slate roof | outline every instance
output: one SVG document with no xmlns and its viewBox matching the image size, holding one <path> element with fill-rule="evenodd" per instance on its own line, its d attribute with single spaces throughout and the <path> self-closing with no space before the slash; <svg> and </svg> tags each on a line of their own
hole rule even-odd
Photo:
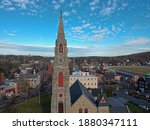
<svg viewBox="0 0 150 130">
<path fill-rule="evenodd" d="M 87 89 L 93 96 L 94 97 L 98 97 L 100 94 L 100 90 L 97 88 L 89 88 Z"/>
<path fill-rule="evenodd" d="M 79 80 L 77 80 L 73 83 L 75 84 L 72 84 L 71 88 L 70 86 L 70 93 L 71 101 L 71 105 L 72 105 L 79 99 L 81 95 L 85 95 L 90 102 L 92 102 L 96 107 L 96 102 L 93 96 L 92 95 L 85 87 Z"/>
<path fill-rule="evenodd" d="M 147 83 L 150 83 L 150 76 L 149 76 L 145 78 Z"/>
</svg>

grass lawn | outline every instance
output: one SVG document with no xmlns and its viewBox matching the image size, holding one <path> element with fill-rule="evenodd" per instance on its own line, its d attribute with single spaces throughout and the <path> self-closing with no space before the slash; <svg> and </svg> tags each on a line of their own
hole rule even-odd
<svg viewBox="0 0 150 130">
<path fill-rule="evenodd" d="M 43 96 L 41 96 L 41 102 L 39 105 L 39 101 L 38 97 L 28 100 L 28 101 L 29 102 L 25 103 L 15 106 L 5 109 L 5 111 L 3 112 L 8 113 L 48 113 L 50 112 L 50 108 L 51 94 L 47 94 Z"/>
<path fill-rule="evenodd" d="M 130 72 L 138 73 L 139 74 L 146 75 L 150 73 L 150 67 L 146 67 L 134 66 L 115 66 L 117 67 L 113 67 L 110 69 L 117 70 L 124 70 Z"/>
<path fill-rule="evenodd" d="M 143 109 L 138 106 L 131 103 L 129 103 L 127 104 L 131 112 L 136 113 L 149 113 L 149 111 Z"/>
</svg>

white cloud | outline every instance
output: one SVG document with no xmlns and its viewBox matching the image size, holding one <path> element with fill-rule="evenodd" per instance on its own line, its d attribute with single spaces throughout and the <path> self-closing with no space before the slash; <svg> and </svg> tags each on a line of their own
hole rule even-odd
<svg viewBox="0 0 150 130">
<path fill-rule="evenodd" d="M 30 3 L 29 4 L 29 0 L 12 0 L 12 2 L 13 2 L 19 7 L 24 10 L 25 9 L 27 9 L 27 7 Z"/>
<path fill-rule="evenodd" d="M 83 20 L 82 19 L 82 23 L 85 23 L 87 21 Z"/>
<path fill-rule="evenodd" d="M 86 23 L 88 24 L 85 24 L 81 27 L 83 28 L 87 28 L 92 24 Z"/>
<path fill-rule="evenodd" d="M 141 24 L 136 24 L 131 27 L 132 30 L 136 30 L 145 29 L 149 29 L 150 27 L 150 25 L 148 24 L 143 24 L 139 23 Z"/>
<path fill-rule="evenodd" d="M 52 0 L 52 4 L 56 4 L 57 3 L 56 0 Z"/>
<path fill-rule="evenodd" d="M 73 8 L 72 13 L 76 14 L 78 12 L 74 9 Z"/>
<path fill-rule="evenodd" d="M 11 36 L 16 36 L 16 34 L 14 33 L 9 33 L 6 35 Z"/>
<path fill-rule="evenodd" d="M 112 0 L 108 0 L 107 4 L 109 7 L 112 3 Z"/>
<path fill-rule="evenodd" d="M 100 33 L 101 34 L 96 34 L 90 37 L 89 36 L 89 41 L 97 41 L 95 42 L 102 40 L 104 36 L 104 35 Z"/>
<path fill-rule="evenodd" d="M 54 47 L 48 46 L 40 46 L 34 45 L 36 46 L 26 45 L 17 44 L 5 42 L 0 42 L 0 54 L 8 54 L 21 55 L 25 55 L 29 54 L 34 55 L 51 56 L 54 54 Z"/>
<path fill-rule="evenodd" d="M 104 8 L 100 13 L 105 16 L 106 15 L 112 14 L 115 10 L 115 8 L 113 7 L 106 7 L 108 8 Z"/>
<path fill-rule="evenodd" d="M 117 10 L 124 10 L 127 6 L 128 8 L 128 3 L 126 2 L 124 3 L 122 3 L 120 7 L 119 6 Z"/>
<path fill-rule="evenodd" d="M 136 53 L 148 51 L 150 50 L 150 38 L 142 37 L 137 37 L 139 38 L 135 38 L 129 39 L 125 41 L 121 44 L 112 46 L 111 49 L 114 50 L 115 53 L 113 54 L 118 55 L 124 55 Z"/>
<path fill-rule="evenodd" d="M 71 39 L 75 40 L 76 41 L 85 41 L 83 42 L 87 41 L 98 42 L 102 40 L 106 35 L 110 34 L 110 32 L 107 27 L 96 29 L 94 28 L 96 28 L 97 27 L 90 25 L 92 24 L 83 24 L 85 25 L 74 27 L 73 27 L 71 31 L 73 33 L 71 34 L 70 35 Z M 92 31 L 92 33 L 88 33 L 83 29 L 95 29 L 95 30 Z"/>
<path fill-rule="evenodd" d="M 127 2 L 123 2 L 118 0 L 108 0 L 107 4 L 103 5 L 103 8 L 100 13 L 101 15 L 106 16 L 111 14 L 115 12 L 115 11 L 124 10 L 127 6 L 128 8 L 128 3 Z"/>
<path fill-rule="evenodd" d="M 69 7 L 73 7 L 73 2 L 71 2 L 70 4 L 69 2 Z"/>
<path fill-rule="evenodd" d="M 68 46 L 68 48 L 72 48 L 79 49 L 87 49 L 89 47 L 83 46 Z"/>
<path fill-rule="evenodd" d="M 80 4 L 80 0 L 75 0 L 76 5 L 77 4 Z"/>
<path fill-rule="evenodd" d="M 111 33 L 107 27 L 101 28 L 100 26 L 99 28 L 92 31 L 93 34 L 91 36 L 90 35 L 88 40 L 91 41 L 99 42 L 100 41 L 107 35 Z"/>
<path fill-rule="evenodd" d="M 92 3 L 91 1 L 89 5 L 92 6 L 97 6 L 95 5 L 99 4 L 99 0 L 93 0 Z"/>
<path fill-rule="evenodd" d="M 150 45 L 150 44 L 147 44 L 150 42 L 150 38 L 139 38 L 135 39 L 131 39 L 132 43 L 139 43 L 143 45 L 141 46 L 134 46 L 134 47 L 130 45 L 131 46 L 119 46 L 115 44 L 114 46 L 104 46 L 100 44 L 93 44 L 89 46 L 84 46 L 81 44 L 77 44 L 72 46 L 68 46 L 69 56 L 114 56 L 131 54 L 141 52 L 148 51 L 150 50 L 150 46 L 145 46 L 143 43 Z M 21 55 L 25 55 L 29 54 L 33 55 L 50 56 L 54 56 L 54 46 L 49 46 L 27 45 L 15 44 L 7 42 L 1 42 L 0 40 L 0 54 L 8 54 Z M 103 37 L 102 35 L 98 34 L 91 36 L 91 41 L 100 41 Z M 89 38 L 89 37 L 85 35 L 86 36 L 82 35 L 84 36 L 83 40 Z M 129 42 L 125 42 L 126 45 Z M 79 38 L 82 37 L 81 35 Z M 140 40 L 141 39 L 143 40 Z"/>
<path fill-rule="evenodd" d="M 9 0 L 2 0 L 1 3 L 1 5 L 6 6 L 11 6 L 12 4 L 13 3 Z"/>
<path fill-rule="evenodd" d="M 69 31 L 70 35 L 69 37 L 73 40 L 77 41 L 92 42 L 98 42 L 100 41 L 105 37 L 111 33 L 111 31 L 106 27 L 101 28 L 101 27 L 96 28 L 96 26 L 93 26 L 93 25 L 89 23 L 85 23 L 85 22 L 86 21 L 82 20 L 82 23 L 84 23 L 82 26 L 78 26 L 74 27 L 71 28 L 71 31 Z"/>
<path fill-rule="evenodd" d="M 34 55 L 49 56 L 54 56 L 54 46 L 43 46 L 33 45 L 35 46 L 28 45 L 24 45 L 11 43 L 5 42 L 0 42 L 0 54 L 4 54 L 9 55 L 7 54 L 21 55 L 25 55 L 29 54 Z M 81 56 L 81 54 L 86 55 L 88 55 L 89 51 L 90 48 L 88 47 L 76 45 L 72 46 L 68 46 L 69 50 L 69 56 Z"/>
<path fill-rule="evenodd" d="M 99 8 L 98 3 L 99 5 L 100 0 L 93 0 L 93 1 L 89 3 L 89 4 L 91 11 L 95 11 L 94 10 Z"/>
<path fill-rule="evenodd" d="M 81 26 L 72 27 L 71 30 L 72 28 L 72 32 L 77 33 L 83 33 L 85 31 L 83 29 L 89 28 L 91 25 L 92 24 L 87 23 L 85 24 L 84 24 Z"/>
<path fill-rule="evenodd" d="M 65 0 L 59 0 L 55 1 L 57 0 L 52 0 L 52 5 L 55 10 L 58 10 L 65 2 Z"/>
<path fill-rule="evenodd" d="M 69 14 L 70 13 L 66 11 L 62 14 L 65 16 L 68 16 Z"/>
<path fill-rule="evenodd" d="M 69 22 L 66 20 L 64 20 L 64 24 L 67 24 Z"/>
<path fill-rule="evenodd" d="M 14 11 L 17 10 L 13 7 L 8 7 L 10 8 L 6 8 L 6 10 L 10 11 Z"/>
<path fill-rule="evenodd" d="M 61 5 L 58 4 L 54 5 L 54 9 L 56 9 L 56 10 L 60 8 L 60 6 Z"/>
<path fill-rule="evenodd" d="M 46 9 L 43 9 L 43 5 L 39 3 L 41 2 L 39 1 L 43 1 L 41 0 L 1 0 L 0 3 L 0 9 L 4 9 L 6 11 L 13 11 L 18 10 L 18 12 L 21 12 L 21 14 L 24 13 L 24 15 L 27 14 L 32 13 L 34 15 L 40 14 L 44 12 Z M 24 12 L 19 11 L 20 10 L 26 11 Z M 45 3 L 46 5 L 46 2 Z"/>
<path fill-rule="evenodd" d="M 97 27 L 95 26 L 90 26 L 89 29 L 95 29 Z"/>
<path fill-rule="evenodd" d="M 76 27 L 72 27 L 71 30 L 72 28 L 72 32 L 78 33 L 82 33 L 83 32 L 82 27 L 78 26 Z"/>
<path fill-rule="evenodd" d="M 98 34 L 98 33 L 103 35 L 110 34 L 110 32 L 108 28 L 106 27 L 103 28 L 99 27 L 99 28 L 92 31 L 93 33 Z"/>
<path fill-rule="evenodd" d="M 112 32 L 117 33 L 122 31 L 121 26 L 123 25 L 121 24 L 118 26 L 112 25 L 111 28 Z"/>
<path fill-rule="evenodd" d="M 138 45 L 144 45 L 149 43 L 150 45 L 150 38 L 140 37 L 140 38 L 128 40 L 126 44 L 127 45 L 137 46 Z"/>
<path fill-rule="evenodd" d="M 58 0 L 61 2 L 59 3 L 64 3 L 66 1 L 64 0 Z"/>
</svg>

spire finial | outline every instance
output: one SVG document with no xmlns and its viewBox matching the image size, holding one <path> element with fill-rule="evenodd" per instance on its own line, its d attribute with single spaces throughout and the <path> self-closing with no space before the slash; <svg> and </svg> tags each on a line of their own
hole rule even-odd
<svg viewBox="0 0 150 130">
<path fill-rule="evenodd" d="M 60 12 L 60 16 L 62 16 L 62 9 Z"/>
</svg>

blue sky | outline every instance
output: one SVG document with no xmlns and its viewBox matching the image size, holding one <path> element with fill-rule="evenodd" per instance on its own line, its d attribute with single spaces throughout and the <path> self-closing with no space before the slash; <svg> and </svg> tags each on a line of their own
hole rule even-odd
<svg viewBox="0 0 150 130">
<path fill-rule="evenodd" d="M 66 38 L 68 43 L 69 51 L 69 56 L 114 56 L 130 54 L 141 52 L 150 51 L 150 0 L 0 0 L 0 54 L 28 55 L 54 56 L 54 47 L 57 34 L 59 15 L 60 10 L 64 11 L 63 12 L 63 17 L 65 29 Z"/>
</svg>

